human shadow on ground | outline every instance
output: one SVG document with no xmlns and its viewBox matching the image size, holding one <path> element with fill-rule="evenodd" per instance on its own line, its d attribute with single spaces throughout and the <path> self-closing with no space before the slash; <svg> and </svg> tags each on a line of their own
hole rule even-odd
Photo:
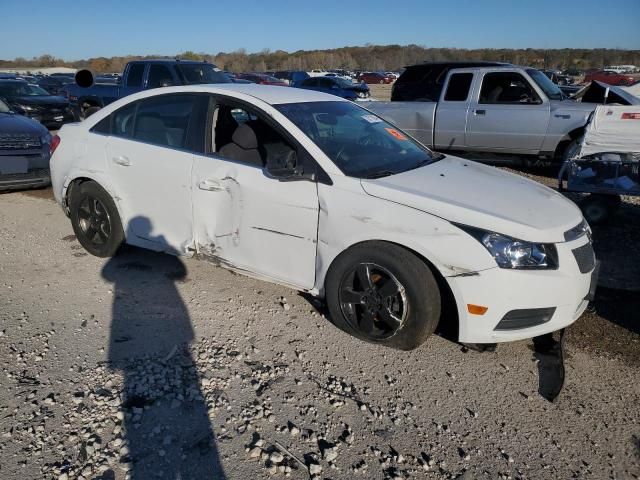
<svg viewBox="0 0 640 480">
<path fill-rule="evenodd" d="M 121 411 L 123 415 L 120 434 L 123 442 L 120 451 L 120 457 L 132 480 L 143 480 L 151 478 L 188 479 L 225 479 L 213 430 L 209 419 L 196 365 L 188 347 L 195 337 L 188 310 L 181 297 L 176 284 L 186 280 L 187 270 L 181 260 L 174 256 L 129 247 L 125 247 L 118 255 L 107 262 L 102 271 L 102 276 L 113 285 L 113 305 L 108 360 L 110 368 L 122 372 L 124 379 Z M 136 218 L 136 224 L 151 232 L 152 228 L 148 219 Z M 161 235 L 152 239 L 161 244 L 166 243 Z"/>
</svg>

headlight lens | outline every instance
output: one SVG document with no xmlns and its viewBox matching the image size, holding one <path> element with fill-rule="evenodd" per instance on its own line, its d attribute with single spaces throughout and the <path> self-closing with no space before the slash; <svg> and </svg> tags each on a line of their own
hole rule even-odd
<svg viewBox="0 0 640 480">
<path fill-rule="evenodd" d="M 479 229 L 462 225 L 456 225 L 460 228 L 478 240 L 490 253 L 500 268 L 511 269 L 554 269 L 558 268 L 558 264 L 557 251 L 555 245 L 551 244 L 534 243 L 512 238 L 495 232 L 489 232 Z"/>
<path fill-rule="evenodd" d="M 25 111 L 35 111 L 36 109 L 37 108 L 29 105 L 18 105 L 19 108 Z"/>
</svg>

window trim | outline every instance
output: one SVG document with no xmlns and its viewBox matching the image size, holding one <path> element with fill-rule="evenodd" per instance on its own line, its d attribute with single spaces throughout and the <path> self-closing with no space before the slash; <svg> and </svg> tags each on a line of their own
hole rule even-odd
<svg viewBox="0 0 640 480">
<path fill-rule="evenodd" d="M 92 134 L 115 138 L 120 140 L 136 142 L 136 143 L 174 150 L 177 151 L 191 153 L 197 155 L 203 155 L 207 145 L 205 138 L 204 143 L 204 147 L 202 151 L 197 151 L 190 141 L 192 132 L 191 132 L 194 115 L 197 115 L 197 97 L 203 99 L 211 94 L 200 92 L 169 92 L 161 94 L 143 98 L 126 104 L 115 110 L 92 126 L 88 131 Z M 173 146 L 144 141 L 134 138 L 134 134 L 137 121 L 138 111 L 140 104 L 145 101 L 158 99 L 167 96 L 192 96 L 196 98 L 193 109 L 190 115 L 186 131 L 186 145 L 182 147 Z M 122 110 L 133 105 L 135 106 L 134 111 L 133 126 L 131 136 L 123 136 L 114 134 L 114 119 L 116 114 Z M 109 118 L 110 125 L 108 134 L 101 132 L 94 131 L 95 127 L 105 119 Z M 208 115 L 208 104 L 201 107 L 205 109 L 206 115 Z M 208 134 L 205 130 L 204 135 Z"/>
</svg>

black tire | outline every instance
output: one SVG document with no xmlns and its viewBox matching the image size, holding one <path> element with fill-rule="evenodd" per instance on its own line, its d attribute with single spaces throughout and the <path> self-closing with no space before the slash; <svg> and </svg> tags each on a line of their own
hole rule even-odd
<svg viewBox="0 0 640 480">
<path fill-rule="evenodd" d="M 438 286 L 432 272 L 422 259 L 400 246 L 385 242 L 367 242 L 353 247 L 339 255 L 330 267 L 325 283 L 326 300 L 331 319 L 337 327 L 354 336 L 365 341 L 403 350 L 410 350 L 418 347 L 435 331 L 441 313 L 441 298 Z M 389 319 L 394 321 L 392 327 Z"/>
<path fill-rule="evenodd" d="M 88 252 L 97 257 L 111 257 L 115 255 L 123 243 L 125 238 L 120 218 L 116 207 L 110 195 L 100 186 L 96 182 L 89 181 L 83 183 L 74 189 L 69 204 L 72 227 L 79 242 Z"/>
<path fill-rule="evenodd" d="M 82 111 L 82 119 L 84 119 L 88 118 L 92 115 L 97 112 L 102 108 L 94 106 L 93 106 L 87 108 Z"/>
<path fill-rule="evenodd" d="M 591 194 L 579 201 L 579 206 L 585 218 L 589 224 L 597 225 L 606 222 L 615 211 L 620 207 L 621 201 L 620 196 L 610 195 Z"/>
</svg>

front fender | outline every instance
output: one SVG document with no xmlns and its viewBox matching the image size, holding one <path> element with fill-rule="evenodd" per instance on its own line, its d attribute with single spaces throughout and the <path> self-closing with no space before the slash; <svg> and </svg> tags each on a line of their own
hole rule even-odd
<svg viewBox="0 0 640 480">
<path fill-rule="evenodd" d="M 480 271 L 496 267 L 495 261 L 479 242 L 446 220 L 409 207 L 367 195 L 362 189 L 356 179 L 344 177 L 334 179 L 334 186 L 318 185 L 320 207 L 318 235 L 318 248 L 316 260 L 316 282 L 314 290 L 322 294 L 327 271 L 337 256 L 352 246 L 366 241 L 379 240 L 398 244 L 412 250 L 432 264 L 444 278 L 462 275 L 472 275 Z"/>
</svg>

